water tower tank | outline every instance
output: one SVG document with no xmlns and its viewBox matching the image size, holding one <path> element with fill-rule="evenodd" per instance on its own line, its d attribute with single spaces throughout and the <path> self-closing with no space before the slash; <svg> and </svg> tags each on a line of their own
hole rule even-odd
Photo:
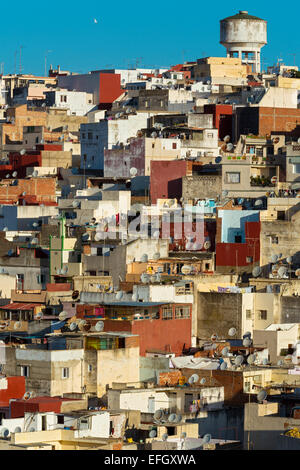
<svg viewBox="0 0 300 470">
<path fill-rule="evenodd" d="M 239 11 L 239 13 L 233 16 L 228 17 L 220 21 L 220 43 L 226 47 L 227 53 L 227 57 L 235 58 L 240 58 L 243 64 L 251 65 L 253 73 L 260 73 L 260 50 L 267 42 L 267 22 L 264 20 L 254 16 L 249 15 L 247 11 Z"/>
</svg>

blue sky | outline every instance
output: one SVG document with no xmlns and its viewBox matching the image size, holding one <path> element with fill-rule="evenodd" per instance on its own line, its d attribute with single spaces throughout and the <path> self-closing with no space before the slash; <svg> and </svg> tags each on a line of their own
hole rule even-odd
<svg viewBox="0 0 300 470">
<path fill-rule="evenodd" d="M 205 56 L 224 56 L 225 48 L 219 44 L 219 20 L 243 10 L 268 21 L 268 44 L 262 50 L 262 57 L 269 66 L 280 57 L 286 63 L 300 65 L 299 2 L 291 0 L 285 10 L 282 6 L 276 9 L 276 3 L 258 2 L 225 1 L 203 2 L 191 0 L 186 3 L 181 1 L 145 2 L 133 0 L 128 2 L 92 0 L 85 2 L 67 0 L 60 2 L 48 2 L 33 0 L 27 2 L 18 0 L 13 3 L 3 1 L 1 5 L 0 63 L 4 63 L 4 73 L 13 73 L 15 69 L 15 58 L 18 73 L 20 57 L 20 46 L 23 46 L 21 60 L 23 73 L 44 74 L 45 58 L 46 51 L 52 51 L 47 54 L 47 64 L 60 65 L 62 69 L 83 73 L 100 68 L 125 67 L 136 65 L 138 59 L 138 66 L 168 66 L 187 60 L 193 60 Z M 99 22 L 94 24 L 94 17 Z"/>
</svg>

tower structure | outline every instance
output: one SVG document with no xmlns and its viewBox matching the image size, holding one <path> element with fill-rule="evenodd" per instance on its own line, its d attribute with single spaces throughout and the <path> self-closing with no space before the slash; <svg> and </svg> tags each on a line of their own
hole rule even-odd
<svg viewBox="0 0 300 470">
<path fill-rule="evenodd" d="M 261 49 L 267 42 L 267 22 L 264 20 L 254 16 L 249 15 L 247 11 L 239 11 L 239 13 L 233 16 L 228 17 L 220 21 L 220 43 L 227 49 L 227 57 L 239 57 L 242 61 L 242 63 L 251 66 L 253 73 L 260 73 L 261 65 L 261 61 L 260 57 L 261 53 Z"/>
</svg>

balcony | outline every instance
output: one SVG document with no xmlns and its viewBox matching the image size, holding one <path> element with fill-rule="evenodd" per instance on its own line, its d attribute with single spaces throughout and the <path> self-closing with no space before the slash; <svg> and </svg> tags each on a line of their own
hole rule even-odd
<svg viewBox="0 0 300 470">
<path fill-rule="evenodd" d="M 271 178 L 269 177 L 259 177 L 261 176 L 255 177 L 251 176 L 250 179 L 250 186 L 263 187 L 268 187 L 273 188 L 276 186 L 276 182 L 274 185 L 271 181 Z"/>
</svg>

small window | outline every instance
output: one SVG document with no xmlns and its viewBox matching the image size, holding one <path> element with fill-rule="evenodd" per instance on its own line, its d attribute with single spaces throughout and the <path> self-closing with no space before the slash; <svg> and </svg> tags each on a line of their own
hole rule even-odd
<svg viewBox="0 0 300 470">
<path fill-rule="evenodd" d="M 163 310 L 162 315 L 162 319 L 165 320 L 172 319 L 173 316 L 172 307 L 164 307 Z"/>
<path fill-rule="evenodd" d="M 190 318 L 190 311 L 189 307 L 176 307 L 175 310 L 175 318 L 178 319 L 184 319 Z"/>
<path fill-rule="evenodd" d="M 226 172 L 226 181 L 227 183 L 236 184 L 240 183 L 240 172 Z"/>
<path fill-rule="evenodd" d="M 64 415 L 59 415 L 58 413 L 57 418 L 57 424 L 64 424 Z"/>
<path fill-rule="evenodd" d="M 253 257 L 249 256 L 246 257 L 246 262 L 248 263 L 252 263 L 253 261 Z"/>
<path fill-rule="evenodd" d="M 69 368 L 65 368 L 67 367 L 63 368 L 62 369 L 62 379 L 66 379 L 69 378 Z"/>
<path fill-rule="evenodd" d="M 252 315 L 252 311 L 247 309 L 246 312 L 246 319 L 251 319 Z"/>
<path fill-rule="evenodd" d="M 177 143 L 172 143 L 172 149 L 177 149 Z"/>
<path fill-rule="evenodd" d="M 88 372 L 91 373 L 93 368 L 91 364 L 88 364 Z"/>
<path fill-rule="evenodd" d="M 90 141 L 93 137 L 93 136 L 92 132 L 88 132 L 88 139 L 90 139 Z"/>
<path fill-rule="evenodd" d="M 21 376 L 28 377 L 29 377 L 29 366 L 21 366 Z"/>
<path fill-rule="evenodd" d="M 278 244 L 278 237 L 276 236 L 271 236 L 271 240 L 272 244 Z"/>
<path fill-rule="evenodd" d="M 267 320 L 267 310 L 259 310 L 258 313 L 258 319 L 261 320 Z"/>
</svg>

